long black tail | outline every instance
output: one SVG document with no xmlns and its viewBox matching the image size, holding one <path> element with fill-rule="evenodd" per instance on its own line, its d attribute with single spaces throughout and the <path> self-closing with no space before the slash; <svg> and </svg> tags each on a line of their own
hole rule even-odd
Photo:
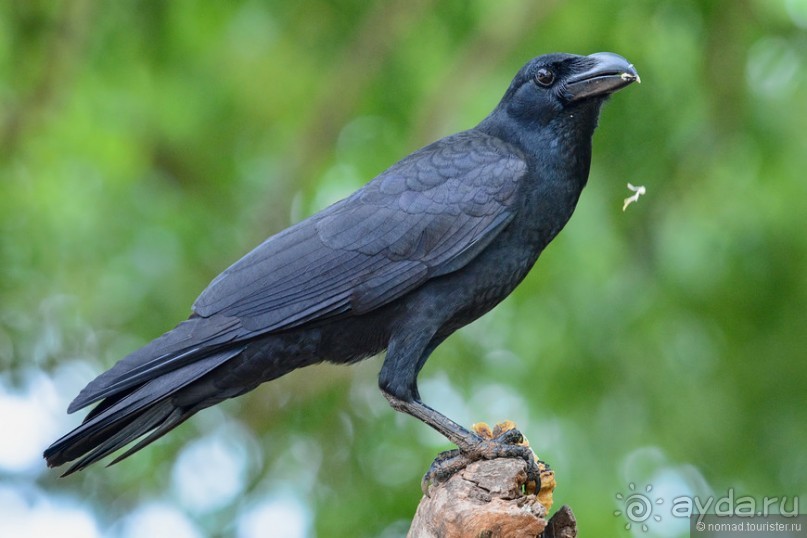
<svg viewBox="0 0 807 538">
<path fill-rule="evenodd" d="M 146 446 L 177 426 L 198 411 L 222 400 L 214 385 L 200 380 L 207 374 L 239 354 L 245 349 L 240 346 L 198 357 L 167 372 L 163 371 L 133 387 L 129 387 L 107 396 L 90 412 L 81 425 L 48 447 L 43 454 L 51 468 L 78 459 L 62 476 L 65 476 L 82 469 L 141 437 L 147 436 L 110 464 L 114 464 Z M 98 400 L 83 392 L 85 400 Z"/>
</svg>

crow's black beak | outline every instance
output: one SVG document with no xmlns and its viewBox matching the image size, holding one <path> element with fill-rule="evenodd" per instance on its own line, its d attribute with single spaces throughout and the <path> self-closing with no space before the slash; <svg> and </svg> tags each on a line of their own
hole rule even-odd
<svg viewBox="0 0 807 538">
<path fill-rule="evenodd" d="M 567 80 L 567 90 L 571 101 L 575 101 L 598 95 L 606 95 L 614 92 L 634 82 L 641 82 L 637 72 L 631 63 L 623 57 L 613 53 L 603 52 L 593 54 L 586 57 L 587 63 L 590 67 L 579 73 L 571 75 Z"/>
</svg>

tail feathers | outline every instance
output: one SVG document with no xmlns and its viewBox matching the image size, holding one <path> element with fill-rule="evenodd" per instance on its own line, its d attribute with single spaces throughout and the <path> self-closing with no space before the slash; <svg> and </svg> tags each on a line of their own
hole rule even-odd
<svg viewBox="0 0 807 538">
<path fill-rule="evenodd" d="M 217 347 L 229 345 L 237 338 L 242 338 L 249 333 L 240 326 L 240 321 L 234 318 L 217 317 L 207 318 L 195 317 L 180 323 L 177 327 L 127 356 L 87 385 L 71 403 L 68 408 L 68 413 L 74 412 L 90 404 L 115 395 L 154 379 L 168 372 L 199 360 L 200 354 L 208 354 Z"/>
<path fill-rule="evenodd" d="M 182 421 L 171 420 L 172 416 L 183 414 L 182 410 L 173 407 L 170 402 L 164 401 L 144 411 L 133 421 L 105 439 L 99 440 L 98 445 L 79 459 L 62 474 L 63 477 L 85 468 L 121 448 L 145 433 L 155 428 L 153 433 L 161 429 L 162 435 Z M 147 443 L 137 443 L 136 448 L 143 448 Z M 53 463 L 49 458 L 48 465 L 54 466 L 62 463 Z M 152 434 L 147 437 L 150 441 L 157 439 Z M 111 465 L 124 458 L 120 457 L 113 461 Z M 135 451 L 130 450 L 124 456 L 129 455 Z M 167 428 L 162 427 L 167 424 L 171 425 Z"/>
<path fill-rule="evenodd" d="M 199 410 L 216 401 L 215 387 L 211 384 L 209 390 L 202 391 L 195 402 L 180 407 L 176 405 L 172 396 L 240 353 L 244 347 L 240 347 L 203 358 L 162 375 L 135 388 L 126 394 L 100 403 L 101 411 L 93 410 L 81 425 L 57 441 L 46 450 L 44 455 L 50 468 L 78 459 L 64 475 L 78 471 L 125 446 L 140 437 L 149 434 L 123 455 L 112 462 L 113 464 L 146 446 L 180 424 Z"/>
</svg>

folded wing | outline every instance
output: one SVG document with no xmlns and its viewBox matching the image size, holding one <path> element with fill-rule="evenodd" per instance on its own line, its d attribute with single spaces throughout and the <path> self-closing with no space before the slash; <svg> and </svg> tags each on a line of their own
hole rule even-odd
<svg viewBox="0 0 807 538">
<path fill-rule="evenodd" d="M 218 276 L 196 300 L 191 318 L 146 346 L 133 352 L 86 386 L 68 408 L 72 412 L 98 400 L 118 396 L 176 370 L 217 355 L 220 365 L 234 355 L 225 351 L 243 346 L 244 340 L 325 320 L 369 312 L 397 299 L 431 278 L 460 269 L 486 247 L 513 218 L 512 200 L 527 166 L 514 149 L 499 140 L 479 132 L 469 131 L 440 140 L 400 161 L 353 195 L 270 238 Z"/>
<path fill-rule="evenodd" d="M 217 277 L 194 303 L 194 312 L 201 317 L 222 316 L 239 319 L 244 328 L 259 333 L 279 331 L 330 318 L 365 313 L 395 300 L 430 278 L 460 269 L 478 254 L 512 220 L 514 195 L 527 166 L 512 147 L 497 139 L 478 132 L 468 131 L 443 139 L 416 152 L 393 166 L 352 196 L 277 235 L 273 236 Z"/>
</svg>

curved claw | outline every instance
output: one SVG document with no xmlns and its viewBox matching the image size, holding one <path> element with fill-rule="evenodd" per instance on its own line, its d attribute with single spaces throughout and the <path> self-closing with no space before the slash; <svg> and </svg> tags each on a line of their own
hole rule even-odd
<svg viewBox="0 0 807 538">
<path fill-rule="evenodd" d="M 423 477 L 421 481 L 421 488 L 425 497 L 430 497 L 430 485 L 437 484 L 446 481 L 457 472 L 466 466 L 470 461 L 465 462 L 459 449 L 453 449 L 442 452 L 436 457 Z"/>
<path fill-rule="evenodd" d="M 489 460 L 497 458 L 514 458 L 523 459 L 527 464 L 527 488 L 531 491 L 539 491 L 541 483 L 540 471 L 533 452 L 528 446 L 523 445 L 524 437 L 517 429 L 510 429 L 491 439 L 485 439 L 478 437 L 478 441 L 467 450 L 454 449 L 440 453 L 435 459 L 421 480 L 421 488 L 425 496 L 430 497 L 430 486 L 444 482 L 471 463 L 481 460 Z"/>
</svg>

